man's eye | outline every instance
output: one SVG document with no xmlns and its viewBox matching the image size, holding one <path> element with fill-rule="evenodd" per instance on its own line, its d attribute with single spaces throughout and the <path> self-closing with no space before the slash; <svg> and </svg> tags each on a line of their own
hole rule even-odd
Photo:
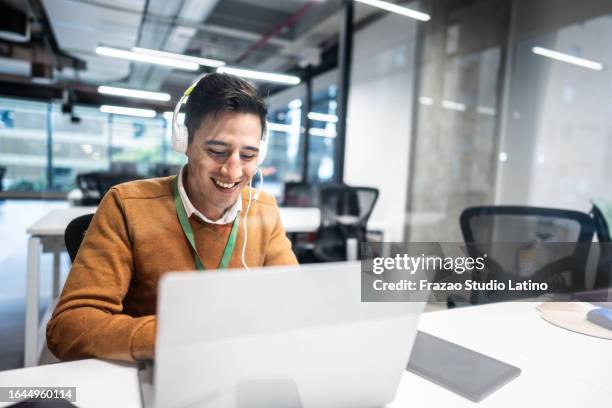
<svg viewBox="0 0 612 408">
<path fill-rule="evenodd" d="M 256 157 L 255 155 L 251 154 L 241 154 L 242 159 L 247 160 L 251 160 Z"/>
<path fill-rule="evenodd" d="M 219 157 L 223 156 L 226 153 L 222 151 L 220 151 L 209 149 L 208 151 L 212 156 Z"/>
</svg>

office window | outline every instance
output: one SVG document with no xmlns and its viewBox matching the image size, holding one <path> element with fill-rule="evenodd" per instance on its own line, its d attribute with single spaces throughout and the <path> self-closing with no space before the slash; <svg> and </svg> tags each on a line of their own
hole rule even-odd
<svg viewBox="0 0 612 408">
<path fill-rule="evenodd" d="M 334 175 L 334 158 L 336 142 L 337 102 L 337 85 L 331 84 L 322 90 L 313 94 L 313 99 L 311 104 L 309 150 L 308 180 L 312 182 L 323 182 L 330 181 Z"/>
<path fill-rule="evenodd" d="M 269 112 L 268 116 L 269 128 L 269 137 L 267 157 L 262 167 L 265 177 L 264 189 L 278 199 L 282 196 L 284 182 L 301 180 L 302 159 L 301 146 L 301 131 L 302 99 L 293 99 L 287 105 Z"/>
<path fill-rule="evenodd" d="M 101 113 L 98 109 L 78 106 L 74 107 L 74 117 L 79 118 L 80 122 L 72 121 L 70 115 L 62 113 L 60 105 L 56 104 L 53 108 L 53 132 L 52 136 L 53 148 L 53 190 L 69 191 L 76 187 L 75 181 L 78 174 L 96 171 L 107 171 L 110 167 L 108 153 L 109 131 L 109 115 Z"/>
<path fill-rule="evenodd" d="M 164 146 L 164 140 L 166 139 L 165 120 L 158 117 L 152 119 L 113 115 L 110 121 L 111 167 L 125 171 L 132 171 L 141 174 L 146 174 L 156 165 L 162 162 Z"/>
<path fill-rule="evenodd" d="M 47 117 L 48 104 L 39 102 L 5 98 L 0 98 L 0 165 L 6 168 L 3 185 L 5 191 L 24 191 L 33 192 L 42 191 L 47 188 Z"/>
</svg>

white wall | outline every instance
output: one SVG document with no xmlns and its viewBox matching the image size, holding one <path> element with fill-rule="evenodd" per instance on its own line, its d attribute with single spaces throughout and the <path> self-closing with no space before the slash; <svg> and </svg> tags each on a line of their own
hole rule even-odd
<svg viewBox="0 0 612 408">
<path fill-rule="evenodd" d="M 370 219 L 370 228 L 382 223 L 386 226 L 388 241 L 403 241 L 408 176 L 413 94 L 414 52 L 417 23 L 413 20 L 397 15 L 390 14 L 355 33 L 349 99 L 344 172 L 346 184 L 377 187 L 380 191 L 379 200 Z"/>
</svg>

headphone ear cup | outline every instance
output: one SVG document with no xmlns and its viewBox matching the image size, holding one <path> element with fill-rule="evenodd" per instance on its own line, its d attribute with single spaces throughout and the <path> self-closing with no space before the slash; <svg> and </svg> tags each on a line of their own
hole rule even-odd
<svg viewBox="0 0 612 408">
<path fill-rule="evenodd" d="M 179 153 L 186 153 L 187 149 L 188 141 L 188 130 L 186 126 L 182 124 L 176 124 L 175 130 L 173 133 L 172 142 L 172 146 L 175 151 Z"/>
</svg>

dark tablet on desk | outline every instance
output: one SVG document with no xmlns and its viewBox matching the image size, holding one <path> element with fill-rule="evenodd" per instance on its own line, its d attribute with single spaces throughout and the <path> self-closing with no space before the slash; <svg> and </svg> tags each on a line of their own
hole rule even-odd
<svg viewBox="0 0 612 408">
<path fill-rule="evenodd" d="M 29 400 L 24 400 L 17 403 L 9 406 L 11 408 L 75 408 L 77 406 L 64 399 L 42 400 L 31 399 Z"/>
<path fill-rule="evenodd" d="M 423 332 L 418 331 L 410 359 L 406 369 L 412 372 L 473 401 L 478 402 L 518 376 L 522 372 L 519 368 Z"/>
</svg>

